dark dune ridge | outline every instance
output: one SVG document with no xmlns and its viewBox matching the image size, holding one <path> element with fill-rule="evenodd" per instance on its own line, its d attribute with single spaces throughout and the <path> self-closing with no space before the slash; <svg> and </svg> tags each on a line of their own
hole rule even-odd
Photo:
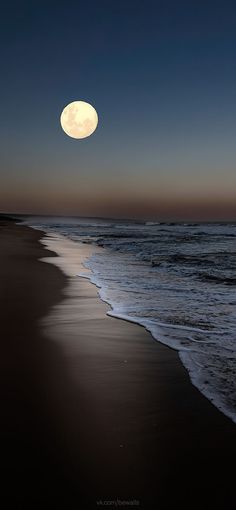
<svg viewBox="0 0 236 510">
<path fill-rule="evenodd" d="M 236 509 L 234 489 L 234 470 L 232 466 L 236 453 L 236 426 L 216 409 L 192 386 L 176 352 L 158 343 L 141 327 L 105 316 L 105 307 L 96 295 L 96 288 L 81 278 L 81 322 L 78 332 L 79 355 L 74 359 L 65 355 L 58 342 L 46 336 L 40 325 L 40 319 L 49 313 L 51 307 L 63 299 L 63 289 L 67 284 L 67 278 L 56 267 L 37 260 L 51 254 L 38 243 L 43 233 L 2 219 L 0 223 L 1 253 L 0 275 L 1 345 L 1 400 L 2 404 L 1 435 L 1 496 L 9 502 L 3 508 L 34 508 L 49 504 L 54 508 L 99 508 L 97 501 L 140 501 L 131 508 L 174 508 L 179 504 L 183 509 L 204 508 L 208 499 L 210 508 Z"/>
</svg>

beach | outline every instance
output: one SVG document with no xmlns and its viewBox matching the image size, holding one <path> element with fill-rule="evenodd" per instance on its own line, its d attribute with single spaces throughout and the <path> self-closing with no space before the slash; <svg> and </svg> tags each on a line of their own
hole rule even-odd
<svg viewBox="0 0 236 510">
<path fill-rule="evenodd" d="M 187 372 L 180 362 L 177 352 L 155 341 L 147 331 L 138 325 L 107 316 L 108 306 L 100 300 L 96 288 L 87 279 L 76 277 L 76 295 L 68 295 L 68 289 L 73 283 L 73 277 L 66 277 L 60 269 L 46 259 L 56 257 L 40 243 L 45 233 L 4 220 L 0 224 L 1 246 L 1 318 L 2 336 L 1 369 L 2 409 L 1 438 L 1 481 L 10 507 L 15 504 L 18 508 L 48 504 L 55 508 L 60 504 L 64 508 L 97 508 L 101 506 L 168 509 L 179 505 L 183 509 L 205 507 L 206 497 L 211 507 L 236 508 L 234 492 L 234 471 L 232 467 L 236 452 L 236 425 L 212 405 L 190 382 Z M 74 302 L 75 310 L 70 321 L 70 305 Z M 53 312 L 53 321 L 47 320 Z M 74 320 L 76 310 L 76 329 Z"/>
</svg>

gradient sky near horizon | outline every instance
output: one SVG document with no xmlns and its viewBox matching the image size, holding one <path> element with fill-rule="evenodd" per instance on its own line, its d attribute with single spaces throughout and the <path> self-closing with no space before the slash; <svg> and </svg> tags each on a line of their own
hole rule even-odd
<svg viewBox="0 0 236 510">
<path fill-rule="evenodd" d="M 236 220 L 236 6 L 234 1 L 175 1 L 171 0 L 155 1 L 50 1 L 32 2 L 2 2 L 0 10 L 1 69 L 0 99 L 1 121 L 0 210 L 10 212 L 119 216 L 176 219 Z M 65 105 L 74 100 L 84 100 L 95 106 L 99 116 L 99 125 L 93 136 L 82 140 L 75 140 L 66 136 L 59 125 L 60 114 Z"/>
</svg>

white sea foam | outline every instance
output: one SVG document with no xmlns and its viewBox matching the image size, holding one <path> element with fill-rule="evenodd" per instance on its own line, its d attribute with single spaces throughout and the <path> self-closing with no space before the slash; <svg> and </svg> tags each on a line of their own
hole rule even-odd
<svg viewBox="0 0 236 510">
<path fill-rule="evenodd" d="M 57 263 L 68 274 L 87 278 L 98 287 L 101 299 L 110 305 L 109 315 L 140 324 L 148 330 L 156 340 L 178 351 L 182 362 L 188 371 L 192 382 L 213 404 L 236 423 L 236 316 L 235 312 L 236 296 L 234 280 L 236 267 L 235 256 L 235 225 L 153 225 L 115 224 L 87 219 L 78 224 L 78 220 L 59 224 L 40 224 L 40 228 L 61 234 L 59 244 L 57 235 L 46 238 L 46 244 L 60 255 Z M 84 263 L 85 269 L 81 270 L 81 263 L 84 259 L 84 245 L 81 241 L 90 243 L 91 251 Z M 102 245 L 105 249 L 97 248 Z"/>
</svg>

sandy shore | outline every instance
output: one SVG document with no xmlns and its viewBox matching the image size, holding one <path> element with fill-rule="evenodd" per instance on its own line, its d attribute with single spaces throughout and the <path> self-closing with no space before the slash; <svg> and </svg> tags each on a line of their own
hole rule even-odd
<svg viewBox="0 0 236 510">
<path fill-rule="evenodd" d="M 2 335 L 1 364 L 2 418 L 1 427 L 1 479 L 8 498 L 9 507 L 25 508 L 50 503 L 52 508 L 58 508 L 59 501 L 63 508 L 99 508 L 98 502 L 123 501 L 122 507 L 143 508 L 172 508 L 180 504 L 181 508 L 203 508 L 206 495 L 212 507 L 236 508 L 234 492 L 234 470 L 232 466 L 236 452 L 236 426 L 216 409 L 190 384 L 187 373 L 180 363 L 177 353 L 158 343 L 141 327 L 106 316 L 107 307 L 97 296 L 96 288 L 86 280 L 77 278 L 76 304 L 72 295 L 65 295 L 71 282 L 59 269 L 37 259 L 52 256 L 39 242 L 42 234 L 27 227 L 1 221 L 0 227 L 1 245 L 1 285 L 0 302 Z M 53 335 L 47 333 L 41 323 L 55 306 L 54 323 L 47 327 L 53 327 Z M 76 308 L 76 329 L 78 333 L 75 341 L 75 325 L 64 308 L 74 304 Z M 59 309 L 62 317 L 56 326 L 55 321 Z M 58 337 L 54 334 L 58 326 Z"/>
</svg>

